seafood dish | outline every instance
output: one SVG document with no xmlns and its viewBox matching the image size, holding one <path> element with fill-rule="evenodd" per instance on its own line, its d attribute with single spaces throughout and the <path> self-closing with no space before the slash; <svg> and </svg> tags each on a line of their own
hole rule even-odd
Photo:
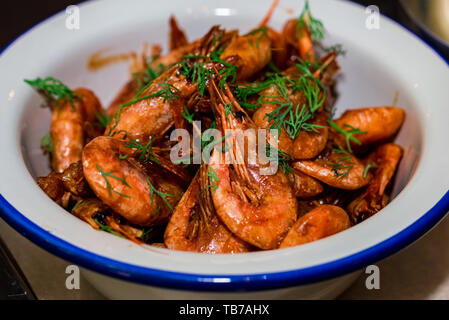
<svg viewBox="0 0 449 320">
<path fill-rule="evenodd" d="M 286 22 L 280 31 L 270 27 L 270 18 L 279 3 L 275 0 L 262 20 L 248 32 L 213 26 L 199 39 L 190 40 L 175 18 L 170 16 L 169 49 L 165 54 L 159 44 L 144 45 L 141 54 L 134 54 L 128 80 L 105 109 L 94 92 L 87 88 L 70 88 L 52 76 L 24 81 L 41 94 L 51 113 L 50 132 L 41 139 L 41 148 L 50 158 L 51 174 L 37 179 L 37 184 L 57 204 L 95 229 L 145 245 L 177 250 L 214 254 L 239 253 L 286 248 L 305 244 L 339 233 L 373 216 L 388 204 L 404 148 L 393 142 L 405 120 L 405 111 L 394 105 L 351 108 L 336 118 L 334 105 L 338 97 L 339 57 L 345 54 L 344 45 L 325 46 L 322 41 L 326 34 L 323 23 L 314 17 L 307 2 L 300 15 Z"/>
</svg>

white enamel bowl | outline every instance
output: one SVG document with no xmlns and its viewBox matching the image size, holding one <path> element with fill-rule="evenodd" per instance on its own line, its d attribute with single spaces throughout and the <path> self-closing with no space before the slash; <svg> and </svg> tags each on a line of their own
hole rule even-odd
<svg viewBox="0 0 449 320">
<path fill-rule="evenodd" d="M 125 1 L 112 0 L 91 2 L 80 5 L 80 30 L 68 30 L 65 26 L 65 13 L 53 16 L 13 42 L 0 56 L 0 137 L 2 153 L 0 160 L 0 202 L 2 218 L 25 236 L 49 251 L 85 268 L 85 276 L 105 295 L 112 298 L 241 298 L 327 298 L 335 296 L 347 287 L 360 269 L 394 253 L 417 239 L 434 226 L 449 210 L 449 128 L 448 124 L 449 114 L 449 69 L 443 59 L 417 37 L 388 19 L 381 17 L 379 30 L 368 30 L 365 26 L 367 15 L 362 7 L 343 1 L 312 1 L 312 12 L 323 21 L 328 31 L 327 43 L 343 43 L 348 55 L 340 59 L 343 71 L 338 86 L 340 96 L 337 103 L 338 111 L 365 106 L 391 105 L 395 92 L 400 91 L 397 105 L 407 110 L 407 119 L 396 141 L 406 148 L 407 155 L 401 166 L 394 199 L 385 209 L 366 221 L 340 234 L 309 244 L 288 249 L 235 255 L 212 255 L 181 252 L 139 246 L 104 232 L 96 231 L 55 204 L 36 186 L 35 177 L 48 173 L 48 164 L 39 147 L 39 139 L 49 130 L 49 111 L 40 107 L 40 98 L 22 80 L 51 75 L 60 79 L 71 87 L 83 86 L 93 89 L 106 105 L 127 78 L 127 65 L 118 65 L 93 73 L 86 71 L 86 61 L 90 54 L 101 49 L 109 48 L 111 53 L 139 49 L 143 41 L 166 43 L 168 18 L 171 13 L 175 14 L 191 39 L 199 37 L 215 24 L 247 31 L 259 23 L 271 1 L 215 1 L 183 0 L 157 2 L 141 0 Z M 272 25 L 279 28 L 287 19 L 297 15 L 304 4 L 296 0 L 283 0 L 272 19 Z"/>
</svg>

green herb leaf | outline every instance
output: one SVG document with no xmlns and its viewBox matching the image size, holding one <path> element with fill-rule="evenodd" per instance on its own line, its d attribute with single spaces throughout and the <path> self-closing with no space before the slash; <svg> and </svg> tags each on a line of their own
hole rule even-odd
<svg viewBox="0 0 449 320">
<path fill-rule="evenodd" d="M 366 166 L 363 173 L 363 177 L 365 180 L 370 169 L 379 168 L 380 166 L 373 164 L 370 163 L 367 165 Z"/>
<path fill-rule="evenodd" d="M 96 219 L 93 220 L 99 225 L 100 229 L 100 230 L 105 231 L 121 238 L 126 238 L 126 237 L 112 230 L 112 228 L 106 225 L 104 225 Z"/>
<path fill-rule="evenodd" d="M 24 82 L 28 84 L 37 90 L 41 94 L 45 97 L 47 104 L 51 106 L 54 102 L 58 105 L 58 110 L 60 110 L 60 103 L 66 101 L 70 102 L 74 109 L 74 101 L 79 96 L 75 93 L 59 80 L 52 77 L 47 77 L 43 79 L 37 78 L 33 80 L 29 80 L 25 79 Z"/>
<path fill-rule="evenodd" d="M 173 211 L 173 207 L 170 204 L 166 199 L 166 197 L 176 197 L 173 195 L 169 194 L 158 191 L 152 184 L 151 182 L 147 177 L 146 180 L 150 188 L 150 193 L 151 203 L 153 203 L 153 194 L 155 193 L 160 196 L 169 209 Z M 157 213 L 159 210 L 158 208 Z"/>
<path fill-rule="evenodd" d="M 336 124 L 333 120 L 329 119 L 328 121 L 329 125 L 333 128 L 339 133 L 343 135 L 345 139 L 347 147 L 347 148 L 351 154 L 352 152 L 351 145 L 351 141 L 357 144 L 357 145 L 361 145 L 360 141 L 354 137 L 354 134 L 364 134 L 368 133 L 367 131 L 363 131 L 348 124 L 343 125 L 348 128 L 350 129 L 346 131 Z"/>
<path fill-rule="evenodd" d="M 98 127 L 105 128 L 109 125 L 113 118 L 112 114 L 110 117 L 104 110 L 103 110 L 99 112 L 95 112 L 95 115 L 98 121 L 98 122 L 94 124 L 94 125 Z"/>
<path fill-rule="evenodd" d="M 48 133 L 42 137 L 41 140 L 40 145 L 41 143 L 41 148 L 44 154 L 51 154 L 54 150 L 54 145 L 53 140 L 50 133 Z"/>
<path fill-rule="evenodd" d="M 113 197 L 112 191 L 113 191 L 120 196 L 127 198 L 131 198 L 130 196 L 119 192 L 113 189 L 108 179 L 108 177 L 114 178 L 114 179 L 118 180 L 128 187 L 131 188 L 131 186 L 126 182 L 125 178 L 122 178 L 111 174 L 117 171 L 113 170 L 108 172 L 104 172 L 97 163 L 97 168 L 99 172 L 100 172 L 106 183 L 107 189 L 111 198 Z"/>
</svg>

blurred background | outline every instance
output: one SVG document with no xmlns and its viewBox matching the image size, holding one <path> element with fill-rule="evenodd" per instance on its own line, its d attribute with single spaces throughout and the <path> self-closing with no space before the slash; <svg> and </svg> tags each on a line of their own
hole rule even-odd
<svg viewBox="0 0 449 320">
<path fill-rule="evenodd" d="M 348 290 L 339 298 L 344 299 L 449 299 L 449 252 L 446 253 L 446 245 L 449 241 L 449 218 L 446 218 L 432 231 L 421 240 L 402 252 L 379 263 L 381 274 L 381 290 L 367 290 L 364 283 L 365 279 L 364 275 Z M 104 298 L 82 278 L 80 290 L 67 290 L 64 285 L 66 276 L 65 271 L 68 263 L 45 252 L 15 232 L 0 219 L 0 299 L 100 299 Z M 449 0 L 353 0 L 365 6 L 377 5 L 381 13 L 390 17 L 419 35 L 449 59 L 449 48 L 443 39 L 449 40 Z M 39 22 L 71 5 L 79 3 L 83 1 L 55 0 L 17 1 L 2 1 L 2 10 L 0 10 L 0 50 L 4 49 L 13 40 Z"/>
</svg>

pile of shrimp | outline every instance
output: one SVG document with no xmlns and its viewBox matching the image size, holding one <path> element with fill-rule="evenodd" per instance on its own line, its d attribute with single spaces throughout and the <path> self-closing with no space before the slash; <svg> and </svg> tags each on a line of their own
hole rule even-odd
<svg viewBox="0 0 449 320">
<path fill-rule="evenodd" d="M 405 119 L 405 111 L 395 106 L 376 106 L 348 110 L 335 120 L 333 106 L 337 98 L 336 82 L 340 69 L 336 59 L 343 53 L 336 47 L 325 48 L 322 44 L 322 24 L 312 16 L 308 3 L 299 17 L 287 21 L 281 31 L 269 26 L 270 17 L 278 4 L 276 0 L 262 21 L 246 34 L 214 26 L 200 39 L 189 41 L 174 17 L 170 18 L 169 52 L 163 55 L 160 45 L 144 46 L 143 54 L 134 56 L 130 78 L 106 109 L 91 90 L 83 88 L 71 90 L 54 78 L 26 80 L 43 95 L 51 111 L 50 133 L 41 142 L 50 156 L 52 172 L 48 176 L 38 178 L 37 183 L 48 196 L 72 214 L 95 228 L 138 243 L 178 250 L 208 253 L 236 253 L 283 248 L 304 244 L 336 234 L 371 217 L 388 204 L 395 174 L 404 150 L 393 142 Z M 260 174 L 266 163 L 250 161 L 243 151 L 248 147 L 233 134 L 227 137 L 232 147 L 213 148 L 209 160 L 196 164 L 176 163 L 170 160 L 170 153 L 176 142 L 169 139 L 174 129 L 203 132 L 192 120 L 201 121 L 203 129 L 215 128 L 224 134 L 228 130 L 258 129 L 268 133 L 269 141 L 277 150 L 277 171 L 268 175 Z"/>
</svg>

